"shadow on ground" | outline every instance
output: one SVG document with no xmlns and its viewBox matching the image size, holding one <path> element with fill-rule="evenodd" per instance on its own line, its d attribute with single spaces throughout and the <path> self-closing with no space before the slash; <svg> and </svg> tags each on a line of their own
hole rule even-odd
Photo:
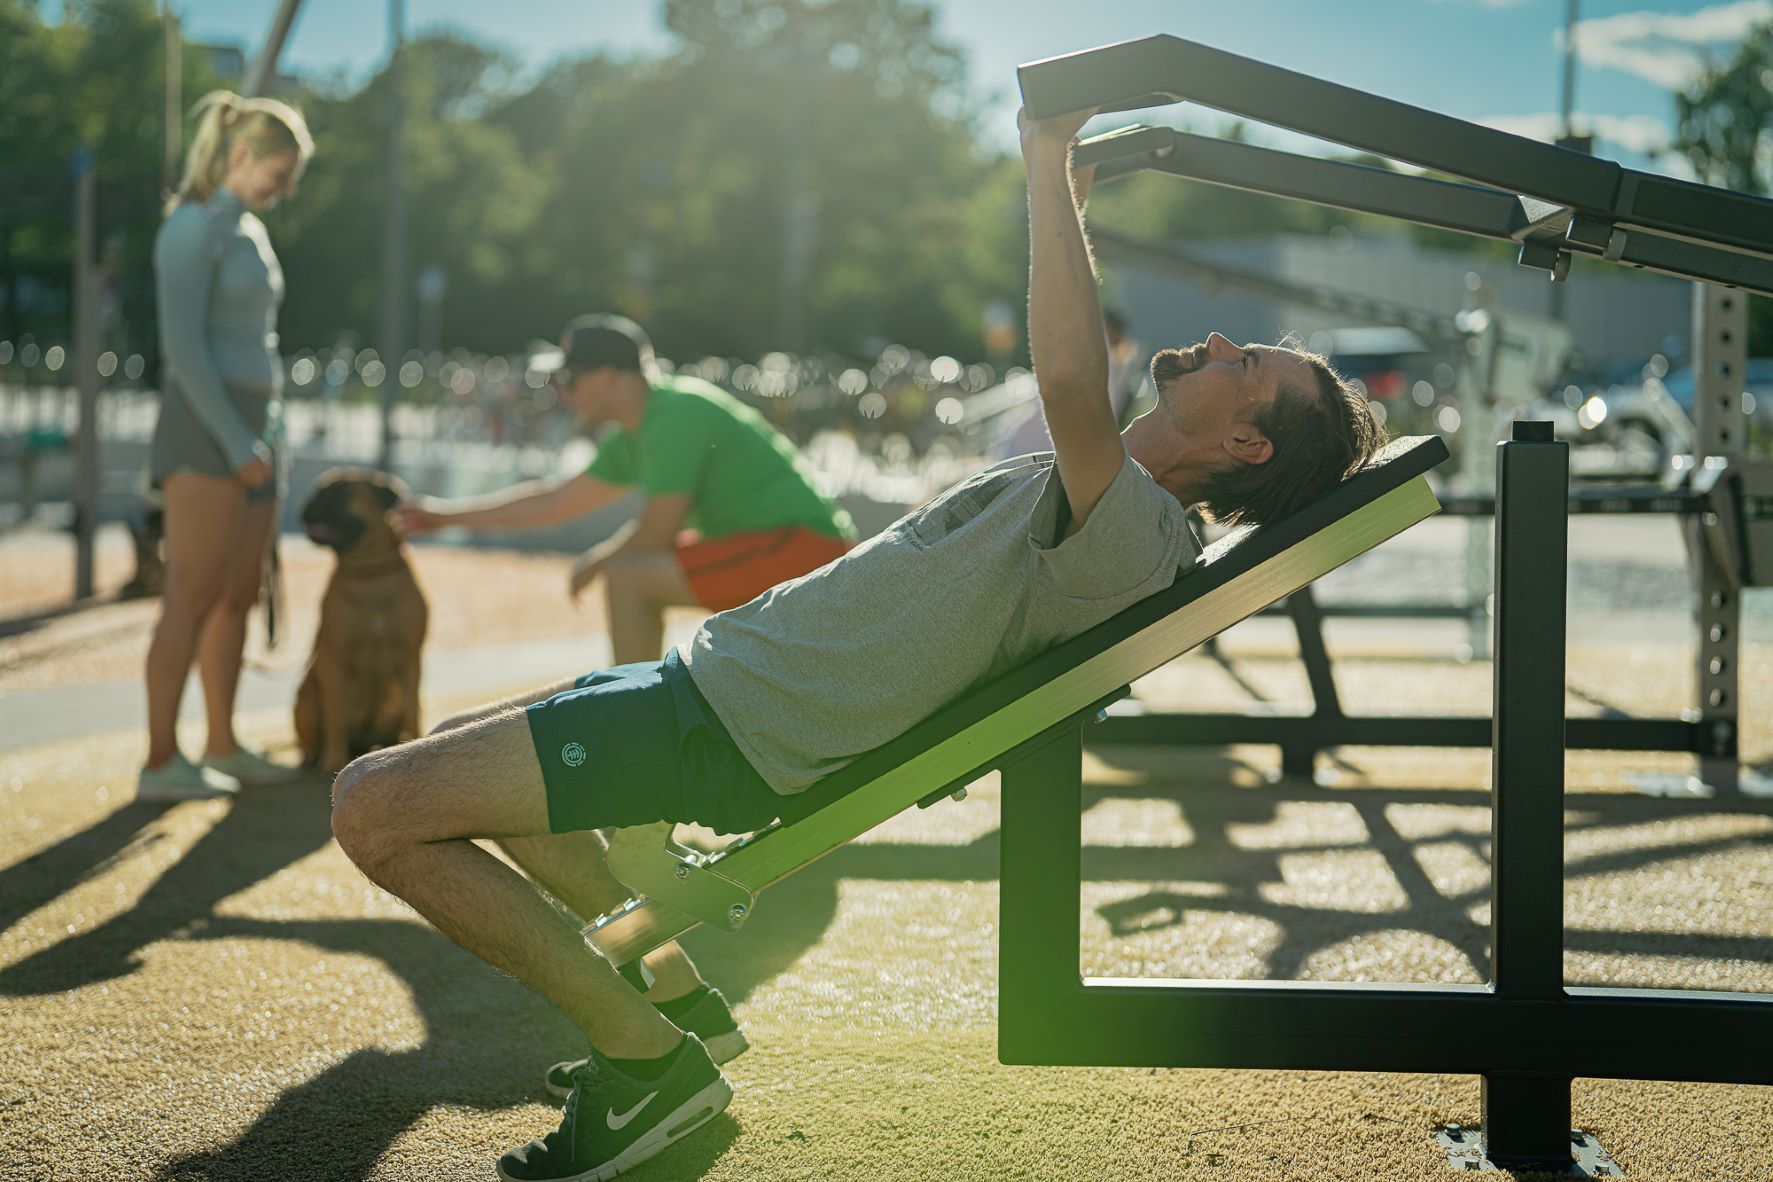
<svg viewBox="0 0 1773 1182">
<path fill-rule="evenodd" d="M 292 787 L 248 792 L 150 888 L 134 908 L 0 971 L 0 991 L 16 996 L 63 993 L 126 976 L 139 966 L 146 946 L 167 938 L 294 941 L 322 952 L 378 958 L 407 985 L 425 1037 L 409 1050 L 359 1049 L 278 1095 L 240 1138 L 165 1166 L 160 1179 L 248 1180 L 275 1176 L 296 1160 L 310 1177 L 366 1176 L 399 1137 L 439 1104 L 495 1111 L 545 1100 L 540 1074 L 549 1062 L 582 1053 L 583 1037 L 545 1001 L 415 921 L 388 919 L 278 921 L 215 915 L 216 904 L 322 847 L 330 839 L 323 787 L 306 782 Z M 1174 800 L 1195 836 L 1186 847 L 1085 846 L 1083 867 L 1088 880 L 1173 882 L 1182 879 L 1230 883 L 1229 894 L 1200 896 L 1156 889 L 1101 910 L 1119 935 L 1182 922 L 1189 911 L 1232 911 L 1271 919 L 1286 933 L 1265 967 L 1269 978 L 1289 978 L 1314 951 L 1377 929 L 1416 929 L 1449 941 L 1466 955 L 1478 980 L 1487 976 L 1486 929 L 1465 914 L 1487 887 L 1448 897 L 1435 888 L 1385 810 L 1393 802 L 1487 807 L 1486 792 L 1453 790 L 1341 791 L 1292 782 L 1256 789 L 1228 786 L 1233 761 L 1188 761 L 1184 774 L 1148 774 L 1128 784 L 1085 787 L 1083 806 L 1114 795 Z M 998 836 L 994 831 L 962 846 L 880 842 L 847 846 L 770 889 L 740 936 L 695 931 L 685 941 L 707 975 L 738 1003 L 799 961 L 830 928 L 843 880 L 991 881 L 998 873 Z M 1280 881 L 1283 856 L 1352 848 L 1345 842 L 1300 842 L 1254 850 L 1232 842 L 1232 826 L 1273 822 L 1284 803 L 1332 801 L 1353 807 L 1408 901 L 1405 910 L 1372 915 L 1278 904 L 1261 896 L 1260 885 Z M 18 865 L 0 871 L 0 924 L 7 926 L 150 841 L 161 806 L 130 804 Z M 1572 831 L 1745 810 L 1765 815 L 1769 806 L 1583 796 Z M 1614 873 L 1754 844 L 1773 844 L 1768 836 L 1683 841 L 1671 836 L 1665 843 L 1624 848 L 1574 862 L 1569 877 Z M 1723 938 L 1618 931 L 1569 933 L 1571 948 L 1625 954 L 1722 955 Z M 725 1116 L 705 1135 L 689 1139 L 635 1174 L 636 1179 L 696 1177 L 710 1169 L 737 1136 L 740 1125 Z M 1773 960 L 1773 938 L 1730 938 L 1729 955 Z M 1434 842 L 1457 841 L 1487 862 L 1488 834 L 1436 833 Z"/>
<path fill-rule="evenodd" d="M 280 1095 L 244 1134 L 226 1146 L 168 1164 L 158 1176 L 167 1182 L 205 1179 L 214 1182 L 261 1182 L 299 1161 L 306 1177 L 359 1178 L 367 1176 L 395 1140 L 438 1105 L 494 1110 L 546 1101 L 541 1072 L 583 1039 L 562 1014 L 515 980 L 495 971 L 426 928 L 406 920 L 272 922 L 223 917 L 201 928 L 198 939 L 298 940 L 319 952 L 354 954 L 378 958 L 410 987 L 413 1007 L 425 1030 L 420 1045 L 404 1050 L 360 1049 Z M 701 1175 L 717 1160 L 737 1135 L 737 1123 L 727 1118 L 658 1159 L 657 1167 L 676 1177 Z M 553 1126 L 541 1121 L 534 1133 L 539 1137 Z"/>
<path fill-rule="evenodd" d="M 290 785 L 247 790 L 228 803 L 226 814 L 187 850 L 130 908 L 95 927 L 57 943 L 0 970 L 0 994 L 18 996 L 54 994 L 128 976 L 138 968 L 140 950 L 210 916 L 218 902 L 255 884 L 325 845 L 331 838 L 326 786 L 322 777 L 312 776 Z M 0 872 L 0 915 L 7 925 L 104 869 L 126 853 L 165 839 L 151 827 L 168 805 L 131 803 L 48 849 Z"/>
</svg>

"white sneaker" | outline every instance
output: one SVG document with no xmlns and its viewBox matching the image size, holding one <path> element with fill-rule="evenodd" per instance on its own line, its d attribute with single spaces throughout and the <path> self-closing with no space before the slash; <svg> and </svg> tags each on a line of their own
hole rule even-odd
<svg viewBox="0 0 1773 1182">
<path fill-rule="evenodd" d="M 136 797 L 138 801 L 174 801 L 212 798 L 235 795 L 239 786 L 236 780 L 220 772 L 193 764 L 181 753 L 176 753 L 158 768 L 143 767 L 139 775 Z"/>
<path fill-rule="evenodd" d="M 202 761 L 202 767 L 219 773 L 236 781 L 241 787 L 257 787 L 291 783 L 303 775 L 303 769 L 275 763 L 261 755 L 239 746 L 233 753 L 225 756 L 205 756 Z"/>
</svg>

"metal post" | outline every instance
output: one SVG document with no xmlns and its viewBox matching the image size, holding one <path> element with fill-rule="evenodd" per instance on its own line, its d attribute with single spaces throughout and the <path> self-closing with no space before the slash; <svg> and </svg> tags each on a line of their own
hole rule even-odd
<svg viewBox="0 0 1773 1182">
<path fill-rule="evenodd" d="M 1563 35 L 1560 96 L 1560 126 L 1557 144 L 1568 147 L 1575 144 L 1574 130 L 1572 125 L 1575 87 L 1576 56 L 1575 31 L 1578 20 L 1579 0 L 1566 0 Z M 1563 282 L 1552 282 L 1549 288 L 1547 310 L 1550 319 L 1563 321 L 1566 314 L 1567 285 Z"/>
<path fill-rule="evenodd" d="M 1332 728 L 1343 714 L 1324 635 L 1324 616 L 1316 601 L 1309 584 L 1286 598 L 1286 610 L 1294 626 L 1300 660 L 1305 668 L 1314 705 L 1313 718 L 1322 720 Z M 1291 744 L 1283 742 L 1281 746 L 1282 775 L 1310 780 L 1315 777 L 1315 757 L 1322 747 L 1312 742 Z"/>
<path fill-rule="evenodd" d="M 380 390 L 381 438 L 378 466 L 385 471 L 391 471 L 394 439 L 392 419 L 395 397 L 400 387 L 397 377 L 404 348 L 403 336 L 406 319 L 406 217 L 403 169 L 404 96 L 403 77 L 404 0 L 389 0 L 390 54 L 386 75 L 388 97 L 381 279 L 381 321 L 379 334 L 384 375 Z"/>
<path fill-rule="evenodd" d="M 169 1 L 163 6 L 163 149 L 162 188 L 169 193 L 177 190 L 180 178 L 180 159 L 182 152 L 182 42 L 179 17 Z"/>
<path fill-rule="evenodd" d="M 1455 370 L 1456 404 L 1462 416 L 1458 432 L 1460 492 L 1473 496 L 1486 496 L 1495 493 L 1493 453 L 1501 416 L 1497 413 L 1496 362 L 1502 337 L 1480 283 L 1477 289 L 1479 305 L 1460 318 L 1465 330 L 1461 339 L 1462 352 Z M 1492 580 L 1491 561 L 1492 521 L 1477 515 L 1466 521 L 1464 563 L 1465 580 L 1464 599 L 1468 654 L 1477 660 L 1490 656 L 1489 592 Z"/>
<path fill-rule="evenodd" d="M 1005 1063 L 1039 1063 L 1042 1047 L 1016 1038 L 1046 1028 L 1051 1005 L 1079 986 L 1081 846 L 1081 731 L 1075 722 L 1063 725 L 1023 749 L 1001 767 L 999 1057 Z"/>
<path fill-rule="evenodd" d="M 1738 744 L 1741 590 L 1721 567 L 1704 534 L 1709 522 L 1703 517 L 1687 521 L 1690 553 L 1694 559 L 1699 640 L 1696 676 L 1704 751 L 1700 759 L 1698 794 L 1737 795 L 1741 788 Z M 1696 429 L 1693 454 L 1695 481 L 1740 458 L 1746 451 L 1749 423 L 1743 400 L 1747 366 L 1748 300 L 1744 293 L 1708 284 L 1694 284 L 1693 356 Z"/>
<path fill-rule="evenodd" d="M 74 374 L 79 402 L 79 417 L 74 446 L 75 479 L 74 484 L 76 548 L 75 598 L 84 600 L 94 594 L 94 540 L 98 502 L 98 443 L 96 419 L 98 387 L 96 365 L 98 330 L 97 286 L 95 272 L 95 180 L 91 149 L 83 147 L 75 154 L 76 204 L 76 241 L 72 285 L 73 346 L 70 364 Z"/>
<path fill-rule="evenodd" d="M 1500 445 L 1497 462 L 1492 789 L 1492 988 L 1499 999 L 1555 1002 L 1563 997 L 1563 825 L 1565 657 L 1567 558 L 1568 445 L 1554 440 L 1549 422 L 1516 422 L 1513 440 Z M 1568 1168 L 1571 1161 L 1569 1075 L 1487 1071 L 1482 1077 L 1483 1142 L 1488 1158 L 1501 1168 Z"/>
<path fill-rule="evenodd" d="M 1579 0 L 1566 0 L 1565 12 L 1560 95 L 1560 141 L 1568 141 L 1573 135 L 1572 119 L 1574 100 L 1576 59 L 1575 30 L 1579 13 Z"/>
<path fill-rule="evenodd" d="M 783 243 L 776 322 L 777 348 L 796 353 L 805 347 L 806 327 L 806 286 L 813 267 L 820 212 L 819 195 L 811 189 L 813 169 L 808 166 L 810 123 L 808 88 L 812 81 L 803 62 L 789 61 L 783 67 L 786 74 L 784 97 L 787 110 L 783 125 L 785 160 L 782 189 Z"/>
<path fill-rule="evenodd" d="M 275 74 L 275 67 L 299 6 L 302 0 L 281 0 L 260 55 L 256 58 L 243 85 L 242 94 L 250 98 L 264 94 Z"/>
</svg>

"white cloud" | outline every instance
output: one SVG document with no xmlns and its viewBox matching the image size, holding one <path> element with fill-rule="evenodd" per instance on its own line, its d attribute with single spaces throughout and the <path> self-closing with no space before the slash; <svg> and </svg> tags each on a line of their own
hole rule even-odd
<svg viewBox="0 0 1773 1182">
<path fill-rule="evenodd" d="M 1736 0 L 1685 14 L 1671 14 L 1643 11 L 1577 21 L 1573 32 L 1577 55 L 1585 65 L 1623 70 L 1669 89 L 1683 88 L 1695 79 L 1706 63 L 1706 48 L 1739 41 L 1755 26 L 1773 20 L 1773 0 Z M 1561 30 L 1556 41 L 1562 42 Z"/>
</svg>

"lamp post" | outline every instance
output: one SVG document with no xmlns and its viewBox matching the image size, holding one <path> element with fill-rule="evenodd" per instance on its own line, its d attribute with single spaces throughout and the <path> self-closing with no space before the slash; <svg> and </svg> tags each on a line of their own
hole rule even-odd
<svg viewBox="0 0 1773 1182">
<path fill-rule="evenodd" d="M 381 310 L 379 336 L 385 371 L 380 389 L 381 437 L 378 467 L 391 472 L 394 437 L 392 415 L 399 384 L 396 376 L 404 350 L 403 338 L 406 321 L 406 215 L 403 173 L 403 135 L 404 113 L 403 78 L 404 0 L 389 0 L 390 53 L 386 76 L 388 95 L 381 273 Z"/>
</svg>

